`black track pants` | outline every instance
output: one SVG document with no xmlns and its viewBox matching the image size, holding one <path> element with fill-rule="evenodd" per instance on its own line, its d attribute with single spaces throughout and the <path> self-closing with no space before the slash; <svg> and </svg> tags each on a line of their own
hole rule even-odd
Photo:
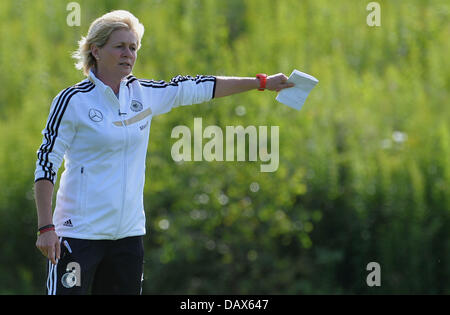
<svg viewBox="0 0 450 315">
<path fill-rule="evenodd" d="M 55 266 L 49 260 L 47 272 L 47 294 L 52 295 L 60 295 L 107 294 L 128 294 L 137 295 L 141 294 L 142 289 L 143 271 L 143 261 L 144 253 L 142 236 L 137 236 L 114 240 L 89 240 L 61 237 L 61 257 Z"/>
</svg>

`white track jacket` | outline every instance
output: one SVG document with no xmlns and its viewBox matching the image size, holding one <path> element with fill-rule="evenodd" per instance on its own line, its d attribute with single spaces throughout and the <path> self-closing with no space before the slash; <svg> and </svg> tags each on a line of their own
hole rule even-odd
<svg viewBox="0 0 450 315">
<path fill-rule="evenodd" d="M 118 98 L 111 88 L 103 83 L 91 72 L 89 77 L 81 82 L 62 91 L 54 98 L 43 134 L 43 141 L 37 153 L 35 181 L 45 179 L 55 184 L 59 167 L 64 157 L 65 169 L 61 176 L 53 218 L 58 236 L 86 239 L 118 239 L 126 237 L 146 234 L 143 200 L 143 192 L 145 177 L 145 163 L 152 117 L 168 112 L 174 107 L 201 103 L 211 100 L 214 96 L 216 80 L 215 76 L 176 76 L 170 82 L 138 79 L 131 74 L 122 80 Z"/>
</svg>

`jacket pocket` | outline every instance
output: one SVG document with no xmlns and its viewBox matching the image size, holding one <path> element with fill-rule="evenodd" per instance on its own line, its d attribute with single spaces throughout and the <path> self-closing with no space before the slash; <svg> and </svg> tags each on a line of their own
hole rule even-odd
<svg viewBox="0 0 450 315">
<path fill-rule="evenodd" d="M 78 206 L 79 215 L 84 222 L 86 209 L 87 191 L 87 179 L 88 175 L 85 167 L 83 165 L 80 170 L 80 184 L 78 197 L 78 201 L 79 207 Z"/>
</svg>

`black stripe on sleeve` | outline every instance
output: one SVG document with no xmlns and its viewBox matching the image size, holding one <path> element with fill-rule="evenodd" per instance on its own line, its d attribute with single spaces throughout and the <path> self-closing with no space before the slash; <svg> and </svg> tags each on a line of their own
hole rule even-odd
<svg viewBox="0 0 450 315">
<path fill-rule="evenodd" d="M 35 183 L 42 180 L 46 180 L 52 183 L 53 184 L 54 184 L 52 180 L 49 178 L 41 177 L 37 179 L 36 178 Z"/>
<path fill-rule="evenodd" d="M 46 136 L 47 144 L 42 148 L 44 149 L 48 149 L 48 147 L 51 143 L 51 137 L 55 134 L 54 125 L 57 120 L 57 118 L 60 114 L 62 108 L 61 103 L 65 103 L 66 96 L 71 92 L 78 88 L 83 89 L 90 86 L 90 85 L 94 85 L 89 81 L 87 81 L 71 87 L 70 87 L 64 90 L 60 95 L 58 99 L 48 123 L 46 128 L 47 128 L 48 133 L 47 131 Z"/>
<path fill-rule="evenodd" d="M 216 77 L 212 77 L 215 79 L 213 80 L 214 82 L 212 95 L 212 99 L 216 98 L 215 97 L 215 93 L 216 89 L 217 78 Z"/>
<path fill-rule="evenodd" d="M 55 143 L 55 139 L 57 138 L 58 134 L 58 130 L 63 116 L 71 98 L 76 94 L 79 92 L 85 93 L 91 91 L 95 86 L 93 83 L 89 82 L 91 84 L 81 89 L 77 88 L 70 92 L 71 93 L 67 96 L 67 100 L 64 103 L 62 112 L 58 119 L 56 123 L 55 130 L 55 135 L 52 143 L 50 147 L 51 152 Z"/>
<path fill-rule="evenodd" d="M 177 86 L 182 82 L 189 81 L 187 80 L 195 81 L 196 84 L 198 84 L 209 81 L 214 82 L 216 81 L 216 78 L 213 76 L 197 75 L 195 78 L 189 75 L 185 76 L 178 75 L 170 80 L 171 81 L 167 82 L 163 80 L 158 81 L 152 80 L 138 79 L 139 83 L 143 86 L 146 87 L 161 88 L 165 88 L 169 86 Z"/>
<path fill-rule="evenodd" d="M 63 116 L 71 98 L 79 92 L 85 93 L 90 91 L 96 86 L 89 81 L 75 85 L 64 90 L 63 91 L 58 98 L 55 106 L 47 124 L 45 134 L 44 132 L 45 141 L 39 149 L 37 154 L 40 166 L 42 166 L 42 170 L 44 173 L 44 178 L 54 182 L 56 173 L 53 169 L 53 163 L 49 161 L 49 155 L 52 151 L 58 135 L 58 130 Z"/>
</svg>

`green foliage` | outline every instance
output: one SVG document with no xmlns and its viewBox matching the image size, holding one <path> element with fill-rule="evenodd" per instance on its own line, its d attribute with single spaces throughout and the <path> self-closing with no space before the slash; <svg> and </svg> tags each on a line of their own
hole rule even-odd
<svg viewBox="0 0 450 315">
<path fill-rule="evenodd" d="M 449 3 L 443 0 L 381 1 L 381 27 L 369 27 L 366 23 L 368 1 L 282 0 L 210 1 L 206 0 L 134 1 L 81 1 L 81 27 L 70 27 L 65 23 L 68 12 L 64 1 L 0 1 L 0 82 L 0 134 L 0 231 L 3 241 L 0 247 L 0 293 L 40 294 L 44 292 L 45 262 L 35 246 L 36 216 L 32 190 L 36 155 L 52 98 L 62 89 L 81 80 L 83 74 L 75 69 L 70 54 L 95 18 L 112 9 L 127 9 L 136 15 L 146 28 L 134 74 L 142 78 L 167 80 L 178 74 L 208 74 L 249 77 L 260 72 L 289 74 L 295 68 L 313 75 L 320 80 L 301 111 L 297 112 L 275 101 L 275 94 L 254 91 L 214 100 L 208 103 L 180 108 L 153 120 L 149 146 L 145 192 L 147 223 L 144 294 L 309 294 L 450 293 L 450 192 L 449 67 Z M 178 125 L 185 125 L 193 130 L 194 117 L 203 117 L 203 126 L 280 126 L 280 163 L 276 173 L 260 173 L 260 162 L 174 162 L 171 157 L 171 130 Z M 381 264 L 381 287 L 368 287 L 366 266 L 371 260 Z M 245 108 L 245 114 L 238 115 L 238 106 Z"/>
</svg>

